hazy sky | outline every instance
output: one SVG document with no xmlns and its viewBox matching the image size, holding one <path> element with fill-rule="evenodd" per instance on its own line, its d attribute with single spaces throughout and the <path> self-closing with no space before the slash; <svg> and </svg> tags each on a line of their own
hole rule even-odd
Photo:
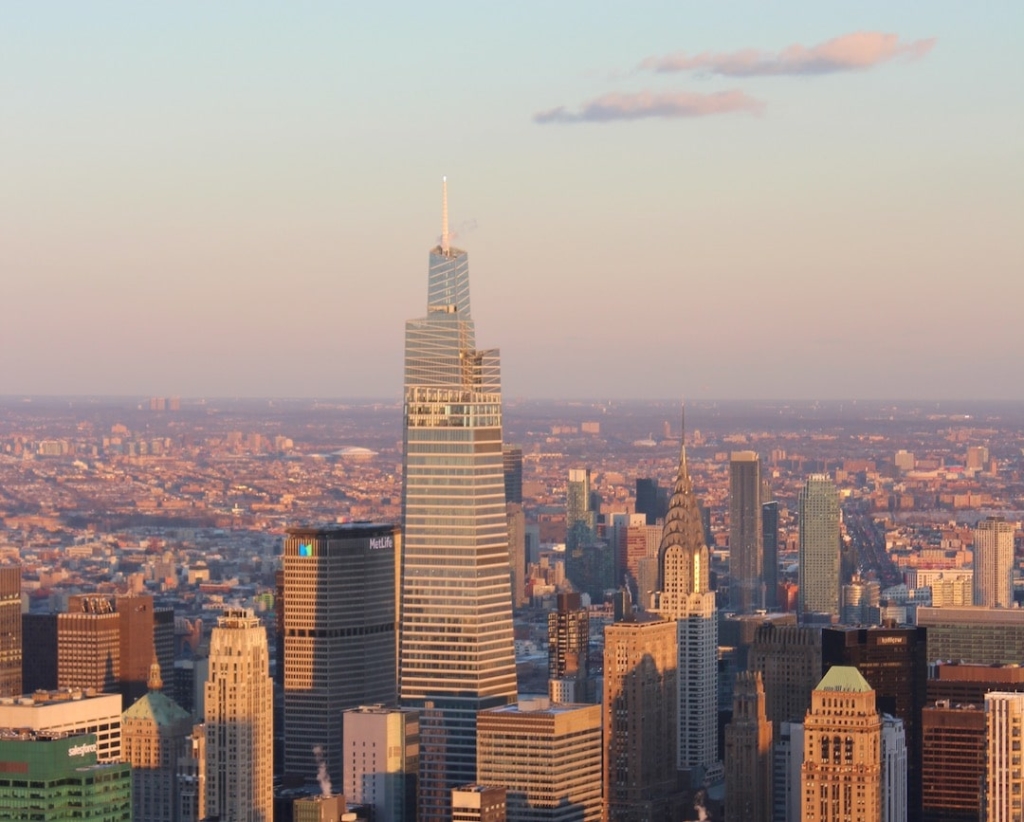
<svg viewBox="0 0 1024 822">
<path fill-rule="evenodd" d="M 1024 3 L 886 2 L 850 3 L 261 3 L 8 3 L 0 13 L 0 393 L 345 396 L 399 396 L 404 320 L 424 314 L 428 250 L 440 232 L 440 179 L 448 175 L 455 244 L 469 250 L 478 344 L 502 349 L 506 397 L 1024 398 Z"/>
</svg>

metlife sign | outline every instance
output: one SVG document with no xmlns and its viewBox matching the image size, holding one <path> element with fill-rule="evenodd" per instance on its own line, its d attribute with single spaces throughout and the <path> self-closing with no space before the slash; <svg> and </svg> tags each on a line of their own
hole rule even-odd
<svg viewBox="0 0 1024 822">
<path fill-rule="evenodd" d="M 393 536 L 387 535 L 389 536 L 374 537 L 370 537 L 368 541 L 370 550 L 383 550 L 394 549 L 394 541 Z"/>
</svg>

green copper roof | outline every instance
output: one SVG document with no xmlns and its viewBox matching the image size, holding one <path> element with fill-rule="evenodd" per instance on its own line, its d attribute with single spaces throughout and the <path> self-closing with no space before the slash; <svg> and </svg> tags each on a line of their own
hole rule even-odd
<svg viewBox="0 0 1024 822">
<path fill-rule="evenodd" d="M 856 667 L 848 666 L 832 666 L 814 690 L 823 691 L 868 692 L 873 690 Z"/>
<path fill-rule="evenodd" d="M 122 720 L 150 720 L 160 727 L 165 727 L 182 721 L 190 719 L 190 714 L 169 698 L 158 691 L 150 691 L 128 708 L 123 715 Z"/>
</svg>

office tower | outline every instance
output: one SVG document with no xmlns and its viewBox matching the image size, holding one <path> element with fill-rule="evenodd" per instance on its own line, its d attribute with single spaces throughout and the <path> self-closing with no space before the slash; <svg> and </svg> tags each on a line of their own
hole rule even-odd
<svg viewBox="0 0 1024 822">
<path fill-rule="evenodd" d="M 474 784 L 469 784 L 451 789 L 452 822 L 506 822 L 506 789 L 502 786 L 492 787 Z"/>
<path fill-rule="evenodd" d="M 619 583 L 615 578 L 615 549 L 597 539 L 597 512 L 594 506 L 594 495 L 591 488 L 591 474 L 589 468 L 570 469 L 567 485 L 565 574 L 576 590 L 589 594 L 594 601 L 601 601 L 605 591 Z"/>
<path fill-rule="evenodd" d="M 292 822 L 342 822 L 347 811 L 346 797 L 341 795 L 318 795 L 297 798 L 292 805 Z"/>
<path fill-rule="evenodd" d="M 548 682 L 558 682 L 560 690 L 551 696 L 566 697 L 557 701 L 580 702 L 589 702 L 593 700 L 589 666 L 589 612 L 581 605 L 581 596 L 577 593 L 560 593 L 556 597 L 557 609 L 548 613 Z"/>
<path fill-rule="evenodd" d="M 193 728 L 190 714 L 160 692 L 161 686 L 159 664 L 154 663 L 151 668 L 149 693 L 134 703 L 122 716 L 122 742 L 123 760 L 129 763 L 132 769 L 132 802 L 133 818 L 150 822 L 179 822 L 180 803 L 178 783 L 179 760 L 191 746 L 189 739 Z"/>
<path fill-rule="evenodd" d="M 763 573 L 765 596 L 765 608 L 770 611 L 778 608 L 779 569 L 778 564 L 779 516 L 779 503 L 776 501 L 762 502 L 761 515 L 762 521 L 763 555 Z"/>
<path fill-rule="evenodd" d="M 90 594 L 69 597 L 68 615 L 76 614 L 93 615 L 101 622 L 112 612 L 117 614 L 118 648 L 116 676 L 117 682 L 116 688 L 121 691 L 126 707 L 147 693 L 151 665 L 155 656 L 161 668 L 161 679 L 171 680 L 174 660 L 174 638 L 173 609 L 156 609 L 152 595 L 107 596 Z M 84 683 L 58 681 L 60 687 L 87 687 Z M 58 638 L 59 645 L 75 644 L 76 639 Z M 58 619 L 60 633 L 65 614 Z M 76 631 L 81 629 L 81 622 L 77 621 Z M 59 650 L 59 658 L 68 659 Z M 76 656 L 72 647 L 71 656 Z"/>
<path fill-rule="evenodd" d="M 635 513 L 645 515 L 645 521 L 647 525 L 655 525 L 660 517 L 664 517 L 665 511 L 660 509 L 659 501 L 659 485 L 656 479 L 637 477 L 635 491 Z"/>
<path fill-rule="evenodd" d="M 812 627 L 768 624 L 757 628 L 748 656 L 748 670 L 761 674 L 765 692 L 766 712 L 773 725 L 774 736 L 779 736 L 781 722 L 801 722 L 811 704 L 811 692 L 820 679 L 822 667 L 821 630 Z"/>
<path fill-rule="evenodd" d="M 1015 525 L 1001 517 L 990 517 L 979 522 L 974 532 L 973 565 L 973 602 L 975 606 L 1009 608 L 1013 606 L 1014 539 Z"/>
<path fill-rule="evenodd" d="M 989 822 L 1019 822 L 1024 816 L 1024 771 L 1021 767 L 1021 745 L 1024 738 L 1024 693 L 993 692 L 986 695 L 985 702 L 987 737 L 985 795 L 985 819 Z"/>
<path fill-rule="evenodd" d="M 223 822 L 268 822 L 273 816 L 272 756 L 273 734 L 272 724 L 273 698 L 266 630 L 249 609 L 226 609 L 211 634 L 208 678 L 205 691 L 206 723 L 206 793 L 205 816 L 218 818 Z"/>
<path fill-rule="evenodd" d="M 110 693 L 119 692 L 121 663 L 120 616 L 112 610 L 99 612 L 85 612 L 63 613 L 57 615 L 57 688 L 88 689 Z M 101 598 L 97 602 L 106 602 L 105 598 Z"/>
<path fill-rule="evenodd" d="M 676 715 L 678 721 L 676 750 L 678 769 L 707 769 L 718 761 L 717 748 L 718 668 L 718 622 L 714 594 L 709 585 L 710 553 L 705 543 L 699 508 L 688 470 L 684 433 L 678 472 L 665 522 L 659 554 L 659 590 L 655 598 L 655 610 L 677 626 L 678 704 Z"/>
<path fill-rule="evenodd" d="M 596 536 L 596 511 L 592 510 L 591 473 L 589 468 L 574 468 L 569 471 L 566 499 L 566 545 L 567 553 L 578 546 L 590 543 Z"/>
<path fill-rule="evenodd" d="M 469 297 L 468 255 L 449 245 L 446 193 L 443 195 L 442 242 L 430 252 L 427 316 L 406 324 L 403 503 L 405 526 L 402 569 L 400 694 L 404 706 L 420 709 L 420 819 L 426 822 L 451 818 L 450 788 L 476 779 L 475 730 L 477 711 L 514 700 L 516 685 L 502 449 L 502 420 L 499 355 L 497 350 L 477 350 Z"/>
<path fill-rule="evenodd" d="M 0 697 L 16 697 L 22 695 L 22 624 L 21 601 L 21 565 L 0 566 Z"/>
<path fill-rule="evenodd" d="M 732 718 L 725 730 L 725 822 L 770 822 L 772 806 L 772 726 L 765 713 L 765 697 L 761 676 L 757 673 L 744 672 L 737 676 L 734 692 Z"/>
<path fill-rule="evenodd" d="M 284 541 L 284 769 L 289 776 L 315 782 L 321 760 L 326 764 L 328 776 L 336 784 L 342 784 L 342 711 L 364 704 L 394 704 L 396 699 L 396 650 L 397 644 L 395 586 L 397 535 L 394 525 L 355 523 L 318 528 L 292 528 Z M 320 748 L 320 761 L 313 748 Z"/>
<path fill-rule="evenodd" d="M 26 693 L 32 693 L 38 690 L 53 690 L 57 688 L 57 646 L 58 642 L 57 613 L 21 614 L 22 634 L 22 690 Z"/>
<path fill-rule="evenodd" d="M 344 796 L 353 803 L 373 805 L 375 822 L 416 822 L 416 796 L 419 761 L 419 716 L 414 710 L 373 705 L 349 710 L 344 713 Z"/>
<path fill-rule="evenodd" d="M 747 613 L 763 608 L 763 543 L 761 509 L 761 476 L 759 455 L 752 451 L 739 451 L 731 453 L 730 466 L 730 557 L 729 563 L 730 581 L 730 606 L 736 613 Z"/>
<path fill-rule="evenodd" d="M 856 625 L 871 624 L 873 620 L 872 616 L 873 610 L 876 614 L 880 604 L 881 594 L 881 587 L 879 582 L 874 580 L 865 580 L 856 575 L 850 583 L 842 586 L 841 595 L 840 623 L 847 625 Z"/>
<path fill-rule="evenodd" d="M 38 691 L 14 700 L 0 700 L 0 728 L 13 729 L 26 729 L 36 733 L 57 736 L 92 735 L 97 762 L 120 761 L 122 753 L 122 702 L 119 694 L 92 694 L 77 690 L 60 691 Z"/>
<path fill-rule="evenodd" d="M 804 761 L 802 769 L 802 819 L 806 822 L 880 822 L 882 809 L 881 720 L 876 710 L 875 692 L 856 668 L 836 665 L 830 669 L 812 692 L 812 704 L 804 723 Z"/>
<path fill-rule="evenodd" d="M 916 614 L 918 626 L 926 627 L 928 632 L 928 651 L 930 660 L 958 660 L 969 663 L 987 665 L 1019 664 L 1024 657 L 1024 609 L 1011 608 L 957 607 L 936 608 L 919 606 Z"/>
<path fill-rule="evenodd" d="M 527 569 L 526 554 L 526 530 L 525 517 L 522 504 L 509 502 L 506 506 L 506 510 L 512 595 L 513 608 L 519 608 L 526 604 L 525 587 Z"/>
<path fill-rule="evenodd" d="M 840 563 L 840 511 L 838 490 L 826 474 L 816 474 L 809 477 L 799 496 L 798 522 L 799 532 L 799 613 L 804 614 L 817 613 L 839 615 Z"/>
<path fill-rule="evenodd" d="M 950 662 L 948 663 L 929 663 L 929 677 L 926 690 L 928 704 L 942 700 L 950 701 L 954 704 L 968 704 L 983 705 L 984 695 L 990 691 L 1013 692 L 1024 692 L 1024 668 L 1017 664 L 999 666 Z M 929 634 L 929 649 L 931 645 L 931 638 Z"/>
<path fill-rule="evenodd" d="M 827 671 L 833 666 L 855 666 L 875 691 L 878 710 L 903 720 L 908 756 L 908 821 L 917 822 L 921 814 L 921 763 L 922 751 L 921 718 L 926 699 L 927 673 L 926 629 L 918 627 L 847 628 L 829 627 L 822 630 L 822 671 Z"/>
<path fill-rule="evenodd" d="M 907 792 L 907 754 L 904 725 L 902 720 L 883 713 L 882 718 L 881 749 L 882 784 L 882 822 L 906 822 L 908 801 Z"/>
<path fill-rule="evenodd" d="M 482 784 L 504 784 L 506 791 L 508 822 L 600 822 L 603 808 L 601 789 L 602 769 L 602 729 L 601 706 L 552 704 L 547 698 L 535 698 L 481 712 L 478 718 L 478 781 Z"/>
<path fill-rule="evenodd" d="M 641 614 L 632 619 L 607 625 L 605 629 L 603 737 L 604 743 L 603 779 L 607 822 L 636 822 L 643 819 L 659 822 L 677 818 L 676 773 L 678 730 L 678 636 L 675 622 L 647 614 Z"/>
<path fill-rule="evenodd" d="M 506 502 L 522 505 L 523 501 L 523 451 L 521 446 L 515 445 L 503 445 L 503 465 Z"/>
<path fill-rule="evenodd" d="M 781 722 L 780 731 L 773 744 L 772 797 L 772 822 L 801 822 L 802 799 L 801 788 L 801 774 L 804 755 L 803 746 L 804 742 L 803 723 Z"/>
<path fill-rule="evenodd" d="M 177 778 L 179 801 L 179 822 L 199 822 L 203 819 L 206 802 L 206 749 L 205 726 L 196 724 L 186 742 L 186 747 L 178 761 Z"/>
<path fill-rule="evenodd" d="M 95 738 L 90 735 L 51 736 L 46 733 L 21 730 L 0 734 L 0 816 L 5 819 L 23 819 L 38 822 L 65 822 L 72 819 L 84 822 L 132 822 L 131 767 L 127 763 L 98 762 L 95 750 Z"/>
<path fill-rule="evenodd" d="M 983 697 L 979 704 L 959 705 L 943 699 L 924 709 L 922 715 L 923 756 L 922 761 L 922 822 L 977 822 L 981 816 L 982 804 L 980 787 L 984 784 L 986 760 L 986 716 Z"/>
</svg>

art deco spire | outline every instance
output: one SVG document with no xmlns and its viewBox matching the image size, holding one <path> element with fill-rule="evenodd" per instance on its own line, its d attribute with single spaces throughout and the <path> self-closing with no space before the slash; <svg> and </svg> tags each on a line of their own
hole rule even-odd
<svg viewBox="0 0 1024 822">
<path fill-rule="evenodd" d="M 659 553 L 660 563 L 663 568 L 665 551 L 672 546 L 678 546 L 686 550 L 700 550 L 705 547 L 704 533 L 699 504 L 693 492 L 692 484 L 688 469 L 685 441 L 685 405 L 682 413 L 681 450 L 678 473 L 666 518 Z"/>
<path fill-rule="evenodd" d="M 442 179 L 442 216 L 441 247 L 442 254 L 447 256 L 449 252 L 450 238 L 448 215 L 447 186 L 446 176 Z"/>
</svg>

